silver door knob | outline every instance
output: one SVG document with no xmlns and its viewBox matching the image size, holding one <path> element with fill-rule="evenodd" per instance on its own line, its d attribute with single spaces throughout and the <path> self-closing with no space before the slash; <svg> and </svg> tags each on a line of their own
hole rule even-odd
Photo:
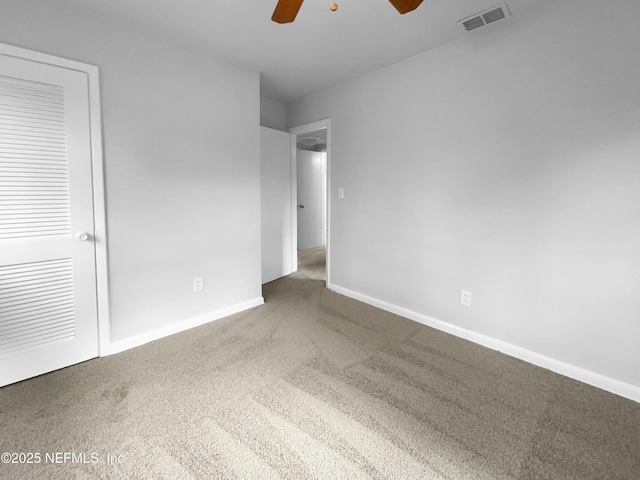
<svg viewBox="0 0 640 480">
<path fill-rule="evenodd" d="M 85 241 L 89 240 L 90 236 L 89 233 L 85 232 L 79 232 L 76 234 L 76 238 L 81 241 Z"/>
</svg>

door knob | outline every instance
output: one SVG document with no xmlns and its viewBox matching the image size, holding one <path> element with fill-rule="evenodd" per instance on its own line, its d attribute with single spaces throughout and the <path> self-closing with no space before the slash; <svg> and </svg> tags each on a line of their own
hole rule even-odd
<svg viewBox="0 0 640 480">
<path fill-rule="evenodd" d="M 76 238 L 81 241 L 85 241 L 89 240 L 90 236 L 89 233 L 85 232 L 79 232 L 76 234 Z"/>
<path fill-rule="evenodd" d="M 305 208 L 304 205 L 301 204 L 297 206 L 300 208 Z"/>
</svg>

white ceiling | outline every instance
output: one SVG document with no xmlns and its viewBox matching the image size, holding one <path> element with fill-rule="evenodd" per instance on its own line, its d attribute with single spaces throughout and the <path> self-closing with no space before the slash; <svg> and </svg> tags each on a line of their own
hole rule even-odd
<svg viewBox="0 0 640 480">
<path fill-rule="evenodd" d="M 305 0 L 294 23 L 281 25 L 270 20 L 277 0 L 53 0 L 59 4 L 100 16 L 108 17 L 137 29 L 146 30 L 235 65 L 261 72 L 261 95 L 276 100 L 288 102 L 346 80 L 396 62 L 465 35 L 457 21 L 498 4 L 502 0 L 426 0 L 414 11 L 401 16 L 387 0 L 338 0 L 338 12 L 329 11 L 330 0 Z M 540 4 L 544 0 L 507 0 L 512 16 L 525 15 L 526 11 Z"/>
</svg>

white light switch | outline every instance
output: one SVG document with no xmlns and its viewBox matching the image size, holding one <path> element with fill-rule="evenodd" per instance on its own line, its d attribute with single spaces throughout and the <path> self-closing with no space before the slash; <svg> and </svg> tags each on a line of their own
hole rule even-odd
<svg viewBox="0 0 640 480">
<path fill-rule="evenodd" d="M 339 187 L 337 191 L 338 193 L 338 198 L 340 199 L 344 199 L 344 189 L 343 187 Z"/>
</svg>

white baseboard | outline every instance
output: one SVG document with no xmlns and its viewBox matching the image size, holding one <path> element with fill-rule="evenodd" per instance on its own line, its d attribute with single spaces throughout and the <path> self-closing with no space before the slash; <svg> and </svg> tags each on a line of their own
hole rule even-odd
<svg viewBox="0 0 640 480">
<path fill-rule="evenodd" d="M 420 323 L 481 345 L 546 369 L 635 401 L 640 403 L 640 387 L 617 380 L 535 352 L 449 323 L 410 310 L 336 285 L 328 283 L 327 288 L 338 293 L 389 312 L 396 314 Z"/>
<path fill-rule="evenodd" d="M 169 336 L 179 332 L 187 330 L 254 307 L 264 304 L 263 296 L 225 308 L 189 319 L 154 330 L 119 341 L 112 342 L 109 354 L 119 353 L 155 340 Z"/>
</svg>

